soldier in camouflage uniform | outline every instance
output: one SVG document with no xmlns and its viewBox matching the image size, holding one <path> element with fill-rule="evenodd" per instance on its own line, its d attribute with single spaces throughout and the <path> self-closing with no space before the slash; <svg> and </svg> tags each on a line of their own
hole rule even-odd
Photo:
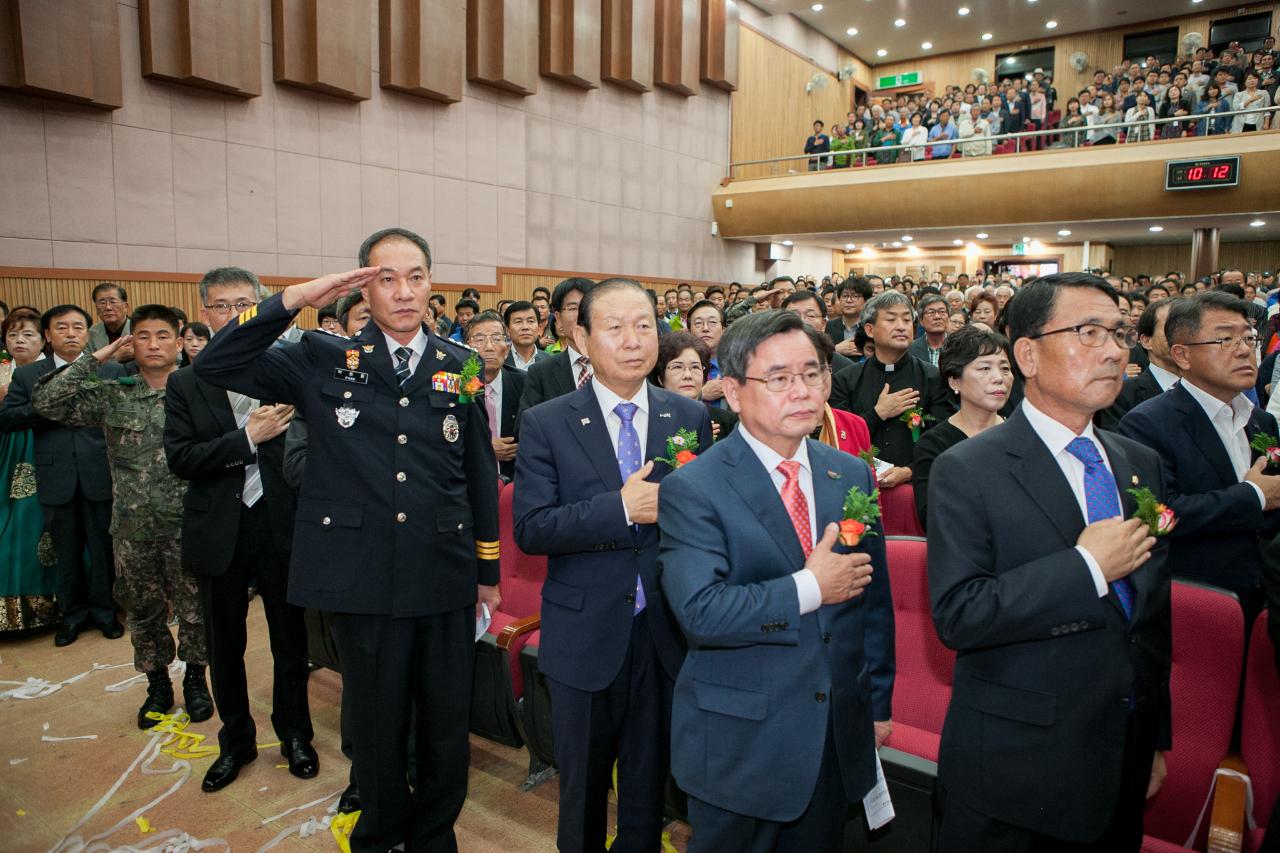
<svg viewBox="0 0 1280 853">
<path fill-rule="evenodd" d="M 169 608 L 178 619 L 178 656 L 187 664 L 183 690 L 186 708 L 193 721 L 207 720 L 214 708 L 206 683 L 207 647 L 197 580 L 180 566 L 180 536 L 186 483 L 170 473 L 163 446 L 164 402 L 167 377 L 176 367 L 180 345 L 178 316 L 166 306 L 150 305 L 139 307 L 131 318 L 132 333 L 48 376 L 32 395 L 35 412 L 69 426 L 99 426 L 104 430 L 113 485 L 113 505 L 110 529 L 115 545 L 116 584 L 113 595 L 126 609 L 136 668 L 148 675 L 148 695 L 138 714 L 138 726 L 145 729 L 154 725 L 147 712 L 167 713 L 175 704 L 167 667 L 175 658 L 175 644 L 167 624 Z M 139 375 L 104 381 L 94 373 L 98 365 L 111 359 L 119 348 L 133 344 Z"/>
</svg>

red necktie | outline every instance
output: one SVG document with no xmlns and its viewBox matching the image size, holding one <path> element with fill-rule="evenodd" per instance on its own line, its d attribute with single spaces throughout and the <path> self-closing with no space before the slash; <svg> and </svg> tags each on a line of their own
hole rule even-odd
<svg viewBox="0 0 1280 853">
<path fill-rule="evenodd" d="M 592 373 L 589 366 L 590 362 L 588 357 L 579 355 L 575 362 L 582 367 L 582 372 L 577 384 L 577 388 L 582 389 L 592 378 Z"/>
<path fill-rule="evenodd" d="M 798 476 L 800 465 L 797 461 L 787 460 L 779 463 L 777 467 L 786 478 L 781 490 L 781 495 L 806 559 L 811 554 L 813 547 L 808 502 L 800 486 Z"/>
</svg>

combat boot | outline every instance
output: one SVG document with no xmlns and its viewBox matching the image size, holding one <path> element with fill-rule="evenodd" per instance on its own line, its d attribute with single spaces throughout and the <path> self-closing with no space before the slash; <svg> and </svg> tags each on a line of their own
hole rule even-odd
<svg viewBox="0 0 1280 853">
<path fill-rule="evenodd" d="M 192 722 L 201 722 L 209 719 L 214 714 L 214 704 L 207 686 L 205 676 L 206 666 L 188 663 L 183 682 L 183 694 L 186 711 Z"/>
<path fill-rule="evenodd" d="M 147 696 L 138 713 L 138 725 L 140 729 L 148 729 L 156 725 L 156 720 L 147 717 L 148 712 L 166 713 L 170 711 L 174 703 L 174 694 L 167 668 L 162 668 L 156 671 L 147 673 L 148 682 Z"/>
</svg>

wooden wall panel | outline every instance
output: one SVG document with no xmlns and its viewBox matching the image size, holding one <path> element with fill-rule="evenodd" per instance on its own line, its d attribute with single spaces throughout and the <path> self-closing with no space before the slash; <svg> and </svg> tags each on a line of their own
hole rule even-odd
<svg viewBox="0 0 1280 853">
<path fill-rule="evenodd" d="M 446 103 L 458 102 L 462 99 L 466 41 L 466 10 L 464 0 L 380 0 L 380 83 L 382 87 Z"/>
<path fill-rule="evenodd" d="M 697 95 L 699 78 L 700 0 L 656 0 L 654 31 L 654 84 L 686 96 Z"/>
<path fill-rule="evenodd" d="M 601 0 L 540 0 L 540 26 L 539 69 L 541 74 L 586 89 L 596 88 L 600 85 L 601 45 Z"/>
<path fill-rule="evenodd" d="M 123 105 L 118 11 L 115 0 L 0 0 L 0 87 L 113 110 Z"/>
<path fill-rule="evenodd" d="M 602 13 L 601 28 L 601 75 L 604 80 L 635 91 L 648 92 L 654 84 L 654 48 L 655 0 L 601 0 Z"/>
<path fill-rule="evenodd" d="M 272 0 L 273 30 L 273 53 L 275 81 L 352 100 L 367 100 L 371 95 L 371 58 L 370 9 L 367 0 Z"/>
<path fill-rule="evenodd" d="M 739 11 L 736 3 L 731 0 L 701 0 L 700 77 L 702 81 L 730 92 L 736 90 L 738 78 L 739 38 Z"/>
<path fill-rule="evenodd" d="M 143 75 L 245 97 L 261 95 L 260 10 L 257 0 L 140 0 L 139 15 Z"/>
<path fill-rule="evenodd" d="M 467 0 L 467 79 L 521 95 L 533 94 L 537 89 L 538 65 L 538 8 L 531 0 Z"/>
<path fill-rule="evenodd" d="M 738 89 L 731 96 L 731 162 L 762 159 L 803 152 L 803 146 L 814 119 L 822 119 L 829 126 L 846 115 L 853 101 L 853 80 L 841 81 L 823 69 L 746 25 L 739 26 L 740 76 Z M 786 174 L 789 169 L 805 169 L 805 161 L 798 161 L 735 169 L 735 178 L 758 177 L 775 174 Z M 816 74 L 822 74 L 826 84 L 806 92 L 806 86 Z"/>
<path fill-rule="evenodd" d="M 1179 244 L 1169 244 L 1114 246 L 1113 272 L 1119 275 L 1147 274 L 1153 276 L 1173 270 L 1189 271 L 1191 266 L 1191 247 L 1189 243 Z M 1223 268 L 1237 268 L 1247 271 L 1276 270 L 1280 265 L 1280 241 L 1247 241 L 1243 242 L 1222 242 L 1219 247 L 1219 266 Z"/>
<path fill-rule="evenodd" d="M 536 286 L 544 286 L 552 290 L 566 278 L 578 276 L 598 281 L 615 276 L 622 276 L 634 279 L 644 286 L 653 288 L 661 295 L 665 290 L 681 284 L 688 284 L 698 290 L 712 284 L 727 286 L 728 282 L 720 282 L 632 275 L 624 273 L 610 273 L 497 267 L 499 291 L 491 293 L 482 292 L 481 304 L 483 308 L 494 307 L 500 299 L 528 299 Z M 452 313 L 451 303 L 448 310 Z"/>
</svg>

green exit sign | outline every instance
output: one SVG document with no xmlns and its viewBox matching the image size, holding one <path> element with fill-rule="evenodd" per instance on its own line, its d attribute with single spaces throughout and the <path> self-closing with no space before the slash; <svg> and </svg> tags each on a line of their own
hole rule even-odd
<svg viewBox="0 0 1280 853">
<path fill-rule="evenodd" d="M 899 74 L 883 76 L 878 78 L 877 88 L 882 89 L 894 88 L 913 85 L 917 85 L 921 83 L 921 74 L 917 71 Z"/>
</svg>

